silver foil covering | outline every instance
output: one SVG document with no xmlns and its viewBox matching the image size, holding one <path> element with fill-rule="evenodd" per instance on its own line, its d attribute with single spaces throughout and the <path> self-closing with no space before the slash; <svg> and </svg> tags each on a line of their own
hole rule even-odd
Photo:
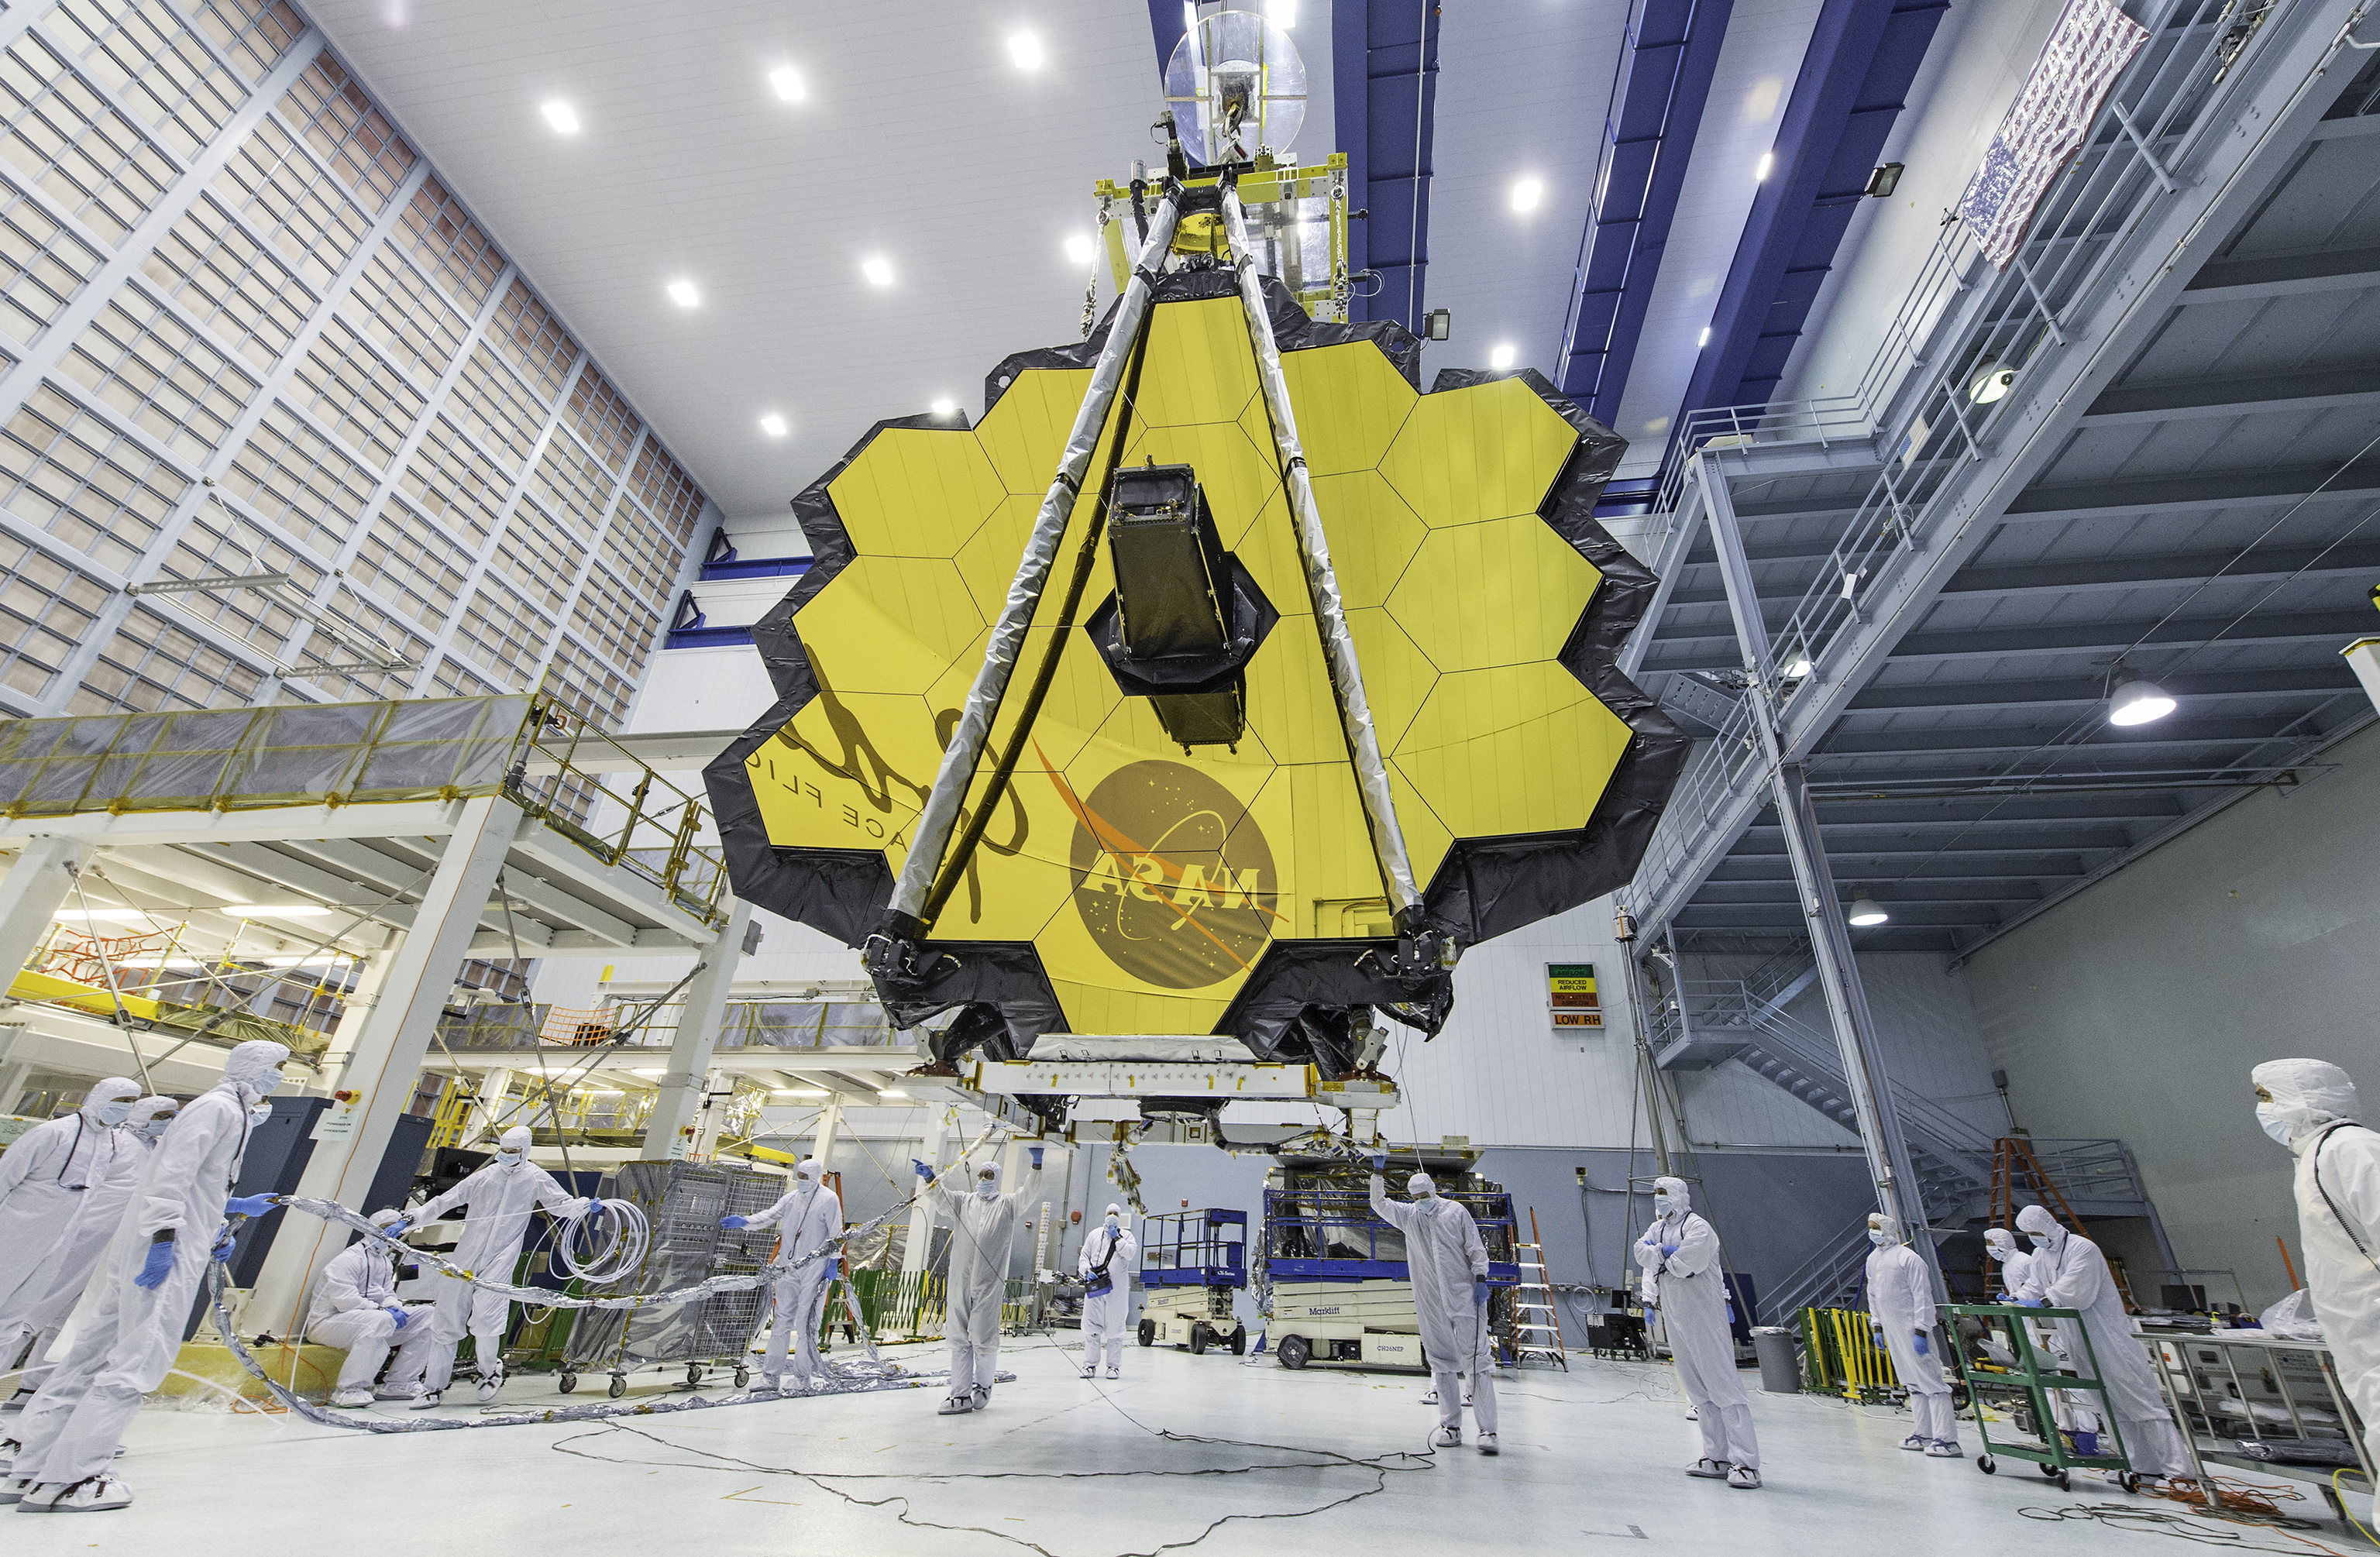
<svg viewBox="0 0 2380 1557">
<path fill-rule="evenodd" d="M 1221 206 L 1259 373 L 1297 524 L 1307 582 L 1322 645 L 1388 896 L 1400 915 L 1422 903 L 1369 710 L 1357 658 L 1298 437 L 1280 358 L 1236 189 L 1225 188 Z"/>
<path fill-rule="evenodd" d="M 1090 383 L 1068 439 L 1059 473 L 1047 492 L 987 649 L 913 833 L 912 842 L 892 894 L 891 910 L 920 919 L 991 727 L 1044 590 L 1097 444 L 1103 432 L 1151 293 L 1146 276 L 1156 274 L 1164 262 L 1179 216 L 1175 198 L 1170 193 L 1155 213 L 1134 274 L 1119 301 Z"/>
</svg>

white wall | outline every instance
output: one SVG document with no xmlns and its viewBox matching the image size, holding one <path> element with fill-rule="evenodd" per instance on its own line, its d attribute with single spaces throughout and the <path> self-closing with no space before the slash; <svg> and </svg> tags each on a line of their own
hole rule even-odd
<svg viewBox="0 0 2380 1557">
<path fill-rule="evenodd" d="M 2132 1148 L 2179 1258 L 2186 1266 L 2234 1269 L 2257 1307 L 2289 1288 L 2274 1238 L 2285 1235 L 2299 1258 L 2289 1154 L 2262 1135 L 2254 1122 L 2248 1070 L 2262 1059 L 2302 1055 L 2329 1059 L 2380 1088 L 2380 730 L 2367 730 L 2325 754 L 2336 771 L 2309 771 L 2299 789 L 2259 791 L 1973 954 L 1962 972 L 1994 1059 L 2009 1072 L 2016 1115 L 2038 1136 L 2120 1137 Z"/>
<path fill-rule="evenodd" d="M 2063 0 L 1991 0 L 1954 6 L 1943 21 L 1878 163 L 1901 162 L 1906 167 L 1893 198 L 1861 201 L 1779 389 L 1778 399 L 1816 398 L 1854 393 L 1939 233 L 1943 214 L 1956 206 L 2063 5 Z"/>
</svg>

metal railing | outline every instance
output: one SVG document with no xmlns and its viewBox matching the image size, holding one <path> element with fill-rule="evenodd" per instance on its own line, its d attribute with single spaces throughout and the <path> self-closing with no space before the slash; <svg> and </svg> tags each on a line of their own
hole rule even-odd
<svg viewBox="0 0 2380 1557">
<path fill-rule="evenodd" d="M 704 819 L 703 798 L 679 788 L 570 708 L 540 693 L 521 721 L 504 780 L 504 794 L 598 859 L 652 883 L 681 909 L 708 923 L 719 921 L 728 881 L 722 852 L 696 845 Z"/>
<path fill-rule="evenodd" d="M 2234 69 L 2285 0 L 2172 0 L 2148 5 L 2150 41 L 2110 89 L 2082 147 L 2045 192 L 2026 237 L 2003 271 L 1989 272 L 1961 222 L 1947 227 L 1900 308 L 1857 399 L 1877 395 L 1874 428 L 1885 462 L 1807 589 L 1771 635 L 1780 664 L 1807 659 L 1815 673 L 1779 687 L 1779 719 L 1836 669 L 1864 618 L 1862 587 L 1893 553 L 1916 550 L 1915 535 L 1933 529 L 1954 480 L 1982 459 L 2004 420 L 2024 402 L 2023 379 L 2050 353 L 2068 345 L 2071 313 L 2099 290 L 2124 237 L 2138 227 L 2143 210 L 2178 187 L 2174 176 L 2209 137 L 2228 133 L 2229 123 L 2207 113 L 2215 84 Z M 1697 757 L 1666 810 L 1636 878 L 1653 890 L 1633 895 L 1654 914 L 1701 827 L 1763 775 L 1748 699 Z M 1757 439 L 1852 413 L 1806 403 L 1698 413 L 1684 420 L 1674 473 L 1666 472 L 1653 529 L 1666 535 L 1692 499 L 1684 480 L 1686 456 L 1708 444 L 1683 441 L 1708 429 Z M 1984 372 L 2016 374 L 1994 399 L 1978 401 L 1970 387 Z"/>
</svg>

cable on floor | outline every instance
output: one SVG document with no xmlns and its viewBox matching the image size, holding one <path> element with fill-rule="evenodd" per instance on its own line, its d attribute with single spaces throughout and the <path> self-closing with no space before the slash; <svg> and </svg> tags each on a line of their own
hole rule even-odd
<svg viewBox="0 0 2380 1557">
<path fill-rule="evenodd" d="M 2340 1485 L 2340 1478 L 2346 1472 L 2346 1466 L 2333 1471 L 2330 1484 L 2335 1500 L 2350 1524 L 2369 1542 L 2380 1547 L 2380 1537 L 2375 1537 L 2373 1531 L 2355 1519 L 2347 1503 L 2345 1490 Z"/>
<path fill-rule="evenodd" d="M 2129 1502 L 2068 1505 L 2060 1508 L 2028 1506 L 2018 1509 L 2022 1517 L 2045 1522 L 2097 1522 L 2110 1527 L 2167 1536 L 2234 1550 L 2297 1554 L 2309 1548 L 2334 1557 L 2348 1557 L 2333 1548 L 2293 1532 L 2320 1527 L 2315 1522 L 2283 1515 L 2267 1520 L 2228 1513 L 2221 1514 L 2201 1508 L 2198 1518 Z M 2284 1545 L 2253 1540 L 2254 1527 L 2265 1528 L 2295 1544 Z M 2250 1529 L 2224 1528 L 2204 1521 L 2218 1517 L 2254 1527 Z"/>
</svg>

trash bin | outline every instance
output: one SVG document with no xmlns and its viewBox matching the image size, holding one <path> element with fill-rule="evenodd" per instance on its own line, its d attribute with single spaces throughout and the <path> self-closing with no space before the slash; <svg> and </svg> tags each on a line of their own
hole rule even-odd
<svg viewBox="0 0 2380 1557">
<path fill-rule="evenodd" d="M 1753 1327 L 1752 1333 L 1759 1366 L 1763 1390 L 1768 1393 L 1799 1393 L 1802 1381 L 1795 1332 L 1789 1327 Z"/>
</svg>

